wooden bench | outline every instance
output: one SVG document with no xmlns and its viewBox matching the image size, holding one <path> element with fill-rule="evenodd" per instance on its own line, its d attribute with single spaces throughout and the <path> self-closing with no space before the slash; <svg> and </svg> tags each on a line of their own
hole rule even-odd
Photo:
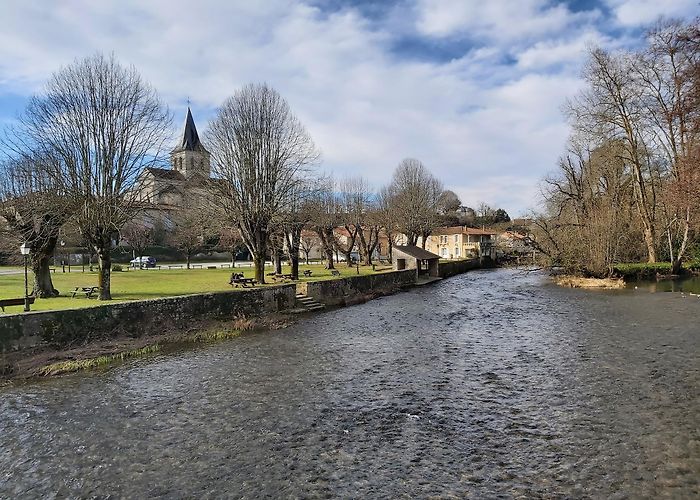
<svg viewBox="0 0 700 500">
<path fill-rule="evenodd" d="M 341 276 L 341 274 L 338 270 L 334 269 L 331 270 L 331 275 L 334 276 Z"/>
<path fill-rule="evenodd" d="M 190 267 L 193 268 L 201 268 L 203 267 L 202 264 L 191 264 Z"/>
<path fill-rule="evenodd" d="M 97 286 L 89 286 L 85 287 L 81 286 L 77 286 L 71 293 L 71 298 L 75 298 L 76 295 L 81 294 L 85 294 L 86 298 L 92 298 L 101 288 Z"/>
<path fill-rule="evenodd" d="M 168 269 L 175 268 L 182 268 L 185 266 L 181 264 L 179 265 L 167 265 Z"/>
<path fill-rule="evenodd" d="M 25 304 L 25 298 L 15 298 L 13 299 L 0 299 L 0 308 L 5 313 L 5 307 L 10 306 L 17 306 Z M 33 304 L 35 301 L 35 296 L 29 296 L 28 299 L 29 304 Z"/>
</svg>

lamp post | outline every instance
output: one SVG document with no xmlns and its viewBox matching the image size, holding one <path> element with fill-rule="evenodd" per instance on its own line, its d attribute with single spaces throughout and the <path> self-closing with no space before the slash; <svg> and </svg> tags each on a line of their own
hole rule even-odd
<svg viewBox="0 0 700 500">
<path fill-rule="evenodd" d="M 65 252 L 64 248 L 65 244 L 65 241 L 61 240 L 60 242 L 61 250 L 61 256 L 62 268 L 62 272 L 65 273 Z"/>
<path fill-rule="evenodd" d="M 28 290 L 28 257 L 32 251 L 25 241 L 20 247 L 20 251 L 24 258 L 24 278 L 25 292 L 24 311 L 26 312 L 30 311 L 29 297 Z"/>
</svg>

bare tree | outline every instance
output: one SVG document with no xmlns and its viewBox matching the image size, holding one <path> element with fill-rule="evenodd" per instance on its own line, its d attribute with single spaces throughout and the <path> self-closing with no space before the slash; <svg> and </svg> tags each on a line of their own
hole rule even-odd
<svg viewBox="0 0 700 500">
<path fill-rule="evenodd" d="M 231 254 L 231 266 L 235 268 L 236 256 L 241 249 L 245 244 L 238 228 L 227 226 L 219 229 L 219 239 L 218 246 L 227 251 Z"/>
<path fill-rule="evenodd" d="M 443 191 L 442 185 L 419 160 L 409 158 L 402 161 L 396 169 L 389 187 L 392 209 L 395 213 L 401 231 L 406 235 L 409 245 L 416 245 L 419 238 L 422 238 L 423 247 L 425 247 L 426 240 L 438 223 L 438 205 L 440 196 Z"/>
<path fill-rule="evenodd" d="M 144 82 L 133 67 L 123 67 L 113 58 L 97 54 L 75 62 L 53 74 L 41 95 L 32 98 L 13 135 L 12 148 L 21 154 L 29 155 L 37 151 L 47 152 L 58 160 L 47 173 L 74 206 L 79 207 L 74 217 L 84 238 L 94 249 L 100 260 L 99 286 L 101 300 L 111 299 L 111 250 L 121 228 L 135 217 L 140 208 L 134 186 L 137 177 L 144 167 L 160 163 L 162 151 L 172 119 L 154 89 Z"/>
<path fill-rule="evenodd" d="M 584 78 L 588 86 L 577 99 L 570 103 L 569 114 L 576 129 L 591 137 L 599 137 L 601 141 L 619 140 L 623 147 L 621 155 L 632 171 L 634 192 L 638 216 L 642 226 L 649 262 L 656 262 L 656 217 L 658 177 L 654 175 L 654 167 L 649 149 L 650 136 L 648 130 L 644 127 L 645 113 L 642 96 L 643 92 L 638 80 L 634 76 L 633 58 L 628 54 L 611 54 L 599 48 L 591 51 Z"/>
<path fill-rule="evenodd" d="M 460 208 L 462 203 L 458 196 L 451 190 L 444 190 L 440 195 L 438 202 L 438 210 L 441 215 L 453 214 Z"/>
<path fill-rule="evenodd" d="M 216 199 L 238 224 L 245 242 L 254 260 L 256 279 L 263 284 L 265 279 L 264 264 L 267 253 L 271 225 L 282 209 L 291 192 L 297 189 L 307 171 L 318 160 L 319 155 L 310 136 L 300 122 L 293 114 L 288 104 L 277 91 L 264 84 L 252 84 L 246 86 L 227 100 L 210 123 L 208 139 L 214 164 L 214 170 L 220 182 L 213 183 L 217 190 Z"/>
<path fill-rule="evenodd" d="M 153 228 L 147 225 L 142 221 L 133 221 L 124 226 L 121 232 L 121 237 L 130 245 L 135 256 L 139 257 L 139 263 L 145 252 L 146 248 L 154 242 Z"/>
<path fill-rule="evenodd" d="M 67 198 L 46 174 L 46 170 L 55 159 L 45 155 L 32 158 L 9 160 L 0 166 L 1 177 L 0 186 L 0 217 L 5 220 L 14 240 L 28 244 L 31 250 L 31 268 L 34 280 L 32 295 L 44 298 L 55 297 L 60 293 L 53 286 L 50 270 L 50 264 L 59 236 L 60 229 L 70 217 L 74 207 Z"/>
<path fill-rule="evenodd" d="M 321 245 L 321 241 L 319 237 L 312 233 L 304 231 L 302 231 L 300 241 L 300 250 L 304 252 L 305 256 L 305 262 L 308 266 L 310 263 L 309 257 L 312 250 L 317 247 Z"/>
<path fill-rule="evenodd" d="M 334 269 L 334 250 L 337 246 L 334 231 L 339 219 L 339 203 L 335 191 L 335 183 L 332 178 L 320 180 L 318 187 L 315 190 L 313 197 L 309 200 L 309 208 L 311 212 L 311 225 L 318 236 L 325 256 L 327 269 Z"/>
<path fill-rule="evenodd" d="M 211 218 L 208 211 L 196 206 L 183 209 L 173 216 L 174 228 L 169 235 L 168 240 L 171 245 L 182 252 L 185 256 L 187 269 L 190 269 L 192 257 L 208 248 L 211 239 L 216 237 L 216 231 L 211 222 Z"/>
<path fill-rule="evenodd" d="M 669 176 L 662 193 L 662 199 L 665 219 L 664 230 L 668 243 L 669 256 L 672 263 L 672 273 L 678 274 L 689 243 L 693 223 L 699 208 L 700 198 L 693 191 L 694 170 L 693 151 L 697 148 L 700 136 L 700 21 L 696 20 L 687 26 L 678 21 L 662 22 L 649 33 L 649 47 L 633 59 L 635 74 L 641 85 L 647 125 L 651 132 L 652 143 Z"/>
<path fill-rule="evenodd" d="M 351 255 L 357 245 L 356 244 L 359 235 L 362 231 L 364 220 L 367 215 L 371 198 L 371 190 L 367 181 L 361 177 L 355 177 L 353 178 L 347 178 L 340 182 L 339 200 L 341 213 L 340 218 L 343 227 L 347 233 L 342 243 L 336 236 L 336 243 L 337 249 L 341 251 L 345 257 L 348 266 L 353 266 Z"/>
</svg>

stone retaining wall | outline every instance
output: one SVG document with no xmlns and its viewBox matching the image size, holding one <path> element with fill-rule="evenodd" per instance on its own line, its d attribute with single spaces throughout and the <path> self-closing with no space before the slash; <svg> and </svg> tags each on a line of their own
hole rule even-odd
<svg viewBox="0 0 700 500">
<path fill-rule="evenodd" d="M 331 280 L 301 283 L 297 283 L 297 291 L 327 305 L 349 305 L 364 301 L 374 296 L 390 294 L 406 287 L 413 286 L 416 281 L 416 270 L 402 270 L 370 275 L 350 277 Z"/>
<path fill-rule="evenodd" d="M 174 297 L 150 300 L 108 304 L 94 307 L 70 310 L 37 312 L 0 316 L 0 352 L 36 346 L 43 343 L 57 347 L 77 342 L 82 343 L 99 338 L 106 338 L 123 334 L 138 336 L 154 331 L 162 331 L 172 325 L 181 327 L 191 321 L 202 318 L 230 318 L 240 315 L 257 315 L 261 313 L 280 311 L 294 306 L 295 285 L 289 284 L 280 286 Z"/>
<path fill-rule="evenodd" d="M 448 262 L 439 262 L 439 276 L 443 278 L 449 277 L 482 267 L 480 259 L 461 260 L 457 260 Z"/>
</svg>

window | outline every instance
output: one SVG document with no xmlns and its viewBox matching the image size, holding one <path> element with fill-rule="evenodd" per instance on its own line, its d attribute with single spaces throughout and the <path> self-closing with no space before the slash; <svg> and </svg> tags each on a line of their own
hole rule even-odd
<svg viewBox="0 0 700 500">
<path fill-rule="evenodd" d="M 458 257 L 460 256 L 460 251 L 459 247 L 455 247 L 455 256 Z"/>
<path fill-rule="evenodd" d="M 448 248 L 444 247 L 442 249 L 442 256 L 445 257 L 447 256 L 447 249 Z"/>
<path fill-rule="evenodd" d="M 454 237 L 454 242 L 457 243 L 458 241 L 458 235 L 455 234 Z"/>
</svg>

